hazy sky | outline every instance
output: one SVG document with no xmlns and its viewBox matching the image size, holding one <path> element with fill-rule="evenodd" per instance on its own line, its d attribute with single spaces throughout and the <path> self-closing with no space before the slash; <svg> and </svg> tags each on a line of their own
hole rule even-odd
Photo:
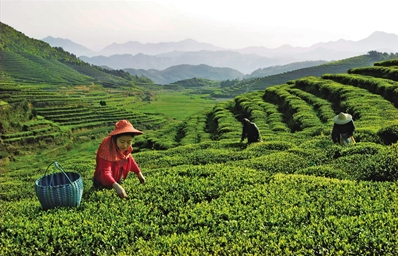
<svg viewBox="0 0 398 256">
<path fill-rule="evenodd" d="M 50 36 L 68 39 L 94 50 L 99 50 L 113 42 L 122 43 L 129 41 L 138 41 L 142 43 L 174 42 L 190 38 L 200 42 L 210 43 L 220 47 L 235 49 L 253 46 L 261 46 L 275 48 L 285 44 L 307 47 L 319 42 L 327 42 L 342 39 L 358 41 L 365 38 L 376 31 L 398 34 L 397 11 L 393 0 L 364 1 L 348 0 L 212 0 L 181 0 L 131 1 L 66 0 L 0 0 L 0 21 L 32 38 L 41 39 Z"/>
</svg>

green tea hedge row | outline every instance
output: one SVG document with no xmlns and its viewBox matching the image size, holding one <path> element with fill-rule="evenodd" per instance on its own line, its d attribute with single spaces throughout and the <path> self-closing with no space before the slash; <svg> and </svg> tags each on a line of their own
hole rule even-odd
<svg viewBox="0 0 398 256">
<path fill-rule="evenodd" d="M 35 129 L 23 132 L 13 133 L 9 134 L 5 134 L 1 135 L 1 138 L 6 140 L 8 139 L 20 137 L 22 138 L 34 135 L 42 134 L 47 133 L 51 133 L 51 131 L 58 130 L 60 130 L 54 127 L 44 127 L 46 128 Z"/>
<path fill-rule="evenodd" d="M 358 74 L 366 76 L 370 76 L 380 78 L 390 79 L 391 80 L 398 81 L 398 67 L 390 67 L 375 66 L 371 67 L 365 67 L 349 69 L 348 72 L 350 74 Z"/>
<path fill-rule="evenodd" d="M 328 100 L 332 102 L 332 106 L 337 112 L 339 111 L 348 112 L 353 115 L 358 131 L 363 131 L 364 139 L 368 136 L 372 137 L 377 136 L 377 133 L 380 128 L 393 123 L 398 119 L 398 109 L 394 107 L 391 103 L 380 96 L 372 93 L 364 89 L 348 85 L 338 83 L 327 80 L 311 77 L 313 78 L 305 78 L 296 80 L 295 86 L 303 90 L 311 93 L 317 96 Z M 371 141 L 376 141 L 380 139 L 376 137 Z M 362 133 L 358 133 L 359 136 Z"/>
<path fill-rule="evenodd" d="M 286 123 L 283 120 L 283 115 L 282 113 L 278 111 L 278 105 L 263 101 L 258 104 L 263 108 L 263 111 L 266 116 L 266 122 L 272 131 L 273 132 L 290 132 L 290 130 Z"/>
<path fill-rule="evenodd" d="M 395 143 L 398 141 L 398 119 L 397 122 L 393 123 L 393 124 L 382 128 L 378 131 L 378 135 L 385 144 L 388 145 Z"/>
<path fill-rule="evenodd" d="M 263 92 L 261 91 L 245 94 L 243 96 L 235 98 L 235 104 L 233 108 L 233 112 L 239 121 L 243 118 L 247 118 L 253 122 L 255 122 L 259 129 L 261 134 L 264 135 L 269 133 L 270 128 L 267 122 L 266 114 L 263 108 L 260 104 L 263 102 L 262 97 Z"/>
<path fill-rule="evenodd" d="M 306 128 L 322 125 L 321 121 L 314 110 L 313 106 L 310 105 L 304 100 L 299 97 L 288 92 L 288 89 L 293 85 L 280 85 L 276 86 L 273 86 L 266 89 L 263 96 L 264 100 L 275 104 L 279 103 L 279 108 L 282 113 L 284 113 L 284 117 L 286 121 L 292 132 L 296 131 L 300 131 Z"/>
<path fill-rule="evenodd" d="M 375 61 L 374 66 L 383 66 L 385 67 L 398 66 L 398 59 L 390 59 L 392 60 L 387 60 L 376 62 Z"/>
<path fill-rule="evenodd" d="M 398 83 L 391 80 L 379 78 L 373 78 L 375 77 L 370 78 L 365 76 L 360 75 L 348 74 L 337 74 L 333 75 L 323 75 L 322 78 L 332 80 L 344 84 L 352 85 L 358 87 L 363 88 L 373 93 L 380 95 L 389 101 L 397 107 L 398 107 Z M 355 73 L 353 70 L 351 73 Z"/>
<path fill-rule="evenodd" d="M 317 115 L 322 122 L 331 124 L 330 123 L 335 115 L 331 102 L 315 96 L 315 95 L 309 93 L 296 88 L 287 89 L 288 92 L 299 97 L 304 100 L 316 110 Z"/>
<path fill-rule="evenodd" d="M 232 101 L 228 101 L 217 104 L 214 108 L 211 115 L 210 114 L 211 124 L 215 129 L 216 133 L 215 138 L 213 135 L 212 139 L 222 140 L 223 139 L 229 139 L 234 138 L 238 140 L 241 134 L 241 127 L 237 128 L 238 123 L 231 109 L 233 108 L 234 102 Z"/>
<path fill-rule="evenodd" d="M 180 140 L 180 145 L 185 145 L 194 144 L 202 142 L 211 140 L 210 138 L 210 134 L 206 132 L 205 133 L 206 127 L 206 118 L 210 110 L 206 110 L 199 113 L 193 115 L 185 122 L 184 133 L 184 137 Z"/>
</svg>

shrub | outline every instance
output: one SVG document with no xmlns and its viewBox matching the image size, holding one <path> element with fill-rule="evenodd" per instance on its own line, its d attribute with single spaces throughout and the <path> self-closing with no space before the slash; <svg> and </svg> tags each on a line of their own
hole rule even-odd
<svg viewBox="0 0 398 256">
<path fill-rule="evenodd" d="M 392 125 L 381 128 L 377 134 L 383 142 L 384 144 L 389 145 L 390 145 L 397 142 L 398 140 L 398 123 Z"/>
<path fill-rule="evenodd" d="M 277 152 L 272 154 L 266 155 L 248 160 L 241 161 L 242 165 L 246 167 L 252 168 L 257 170 L 266 171 L 270 173 L 294 173 L 298 170 L 310 166 L 310 161 L 300 156 L 290 152 Z"/>
<path fill-rule="evenodd" d="M 357 179 L 361 180 L 382 181 L 398 181 L 398 144 L 394 144 L 390 146 L 382 149 L 376 154 L 372 157 L 365 163 L 363 167 L 357 175 L 358 175 Z"/>
<path fill-rule="evenodd" d="M 340 156 L 347 156 L 355 154 L 369 155 L 373 155 L 378 153 L 380 150 L 384 148 L 382 145 L 370 142 L 364 142 L 360 143 L 356 143 L 354 147 L 350 147 L 344 148 L 340 151 Z"/>
<path fill-rule="evenodd" d="M 366 142 L 381 143 L 381 140 L 377 133 L 373 131 L 365 129 L 356 129 L 356 130 L 353 135 L 357 143 L 358 142 Z"/>
<path fill-rule="evenodd" d="M 323 166 L 313 166 L 302 169 L 297 171 L 295 174 L 300 174 L 318 176 L 332 178 L 343 179 L 347 179 L 349 176 L 344 172 L 331 166 L 325 165 L 321 165 Z"/>
<path fill-rule="evenodd" d="M 382 148 L 374 155 L 370 154 L 356 154 L 344 156 L 337 159 L 335 163 L 335 167 L 344 170 L 351 176 L 356 180 L 379 181 L 398 181 L 398 144 L 393 144 L 393 145 Z"/>
</svg>

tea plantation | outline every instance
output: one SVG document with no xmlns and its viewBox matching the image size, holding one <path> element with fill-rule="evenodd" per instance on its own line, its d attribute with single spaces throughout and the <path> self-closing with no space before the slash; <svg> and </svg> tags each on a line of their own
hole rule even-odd
<svg viewBox="0 0 398 256">
<path fill-rule="evenodd" d="M 12 81 L 3 80 L 1 86 L 2 116 L 18 116 L 27 122 L 2 124 L 9 129 L 1 137 L 2 146 L 1 195 L 1 255 L 392 255 L 398 254 L 398 60 L 376 62 L 374 66 L 351 69 L 342 74 L 325 74 L 319 77 L 305 77 L 244 94 L 216 103 L 211 108 L 203 108 L 179 120 L 163 114 L 149 113 L 122 107 L 134 99 L 134 90 L 128 97 L 116 88 L 101 90 L 93 86 L 68 88 L 45 86 L 18 86 Z M 143 185 L 132 174 L 124 184 L 129 199 L 121 200 L 113 190 L 97 190 L 93 188 L 91 180 L 95 166 L 95 154 L 101 140 L 119 119 L 129 119 L 135 127 L 144 131 L 144 135 L 135 138 L 133 155 L 148 182 Z M 35 193 L 35 181 L 44 175 L 46 167 L 54 161 L 58 161 L 69 171 L 82 174 L 84 185 L 83 197 L 79 207 L 42 210 Z M 332 143 L 330 135 L 334 116 L 341 111 L 352 113 L 356 128 L 354 135 L 357 144 L 345 147 Z M 239 120 L 245 116 L 259 125 L 263 141 L 252 144 L 240 143 L 241 127 Z M 100 99 L 106 101 L 106 107 L 97 104 Z"/>
</svg>

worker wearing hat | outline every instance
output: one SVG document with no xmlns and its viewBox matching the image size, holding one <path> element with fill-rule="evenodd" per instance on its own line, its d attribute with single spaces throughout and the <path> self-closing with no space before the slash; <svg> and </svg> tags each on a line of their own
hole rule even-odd
<svg viewBox="0 0 398 256">
<path fill-rule="evenodd" d="M 131 154 L 133 150 L 132 145 L 134 136 L 143 134 L 143 132 L 134 128 L 130 122 L 126 120 L 121 120 L 116 123 L 113 131 L 105 138 L 103 140 L 98 149 L 96 159 L 96 167 L 93 180 L 94 187 L 99 188 L 114 188 L 120 198 L 126 198 L 127 195 L 123 187 L 121 186 L 122 182 L 127 176 L 129 172 L 134 172 L 141 183 L 145 183 L 145 178 Z"/>
<path fill-rule="evenodd" d="M 355 130 L 355 126 L 351 115 L 347 113 L 341 112 L 333 118 L 334 125 L 332 130 L 332 134 L 331 134 L 333 142 L 338 143 L 342 145 L 346 145 L 348 144 L 355 143 L 355 138 L 354 140 L 353 134 Z"/>
</svg>

